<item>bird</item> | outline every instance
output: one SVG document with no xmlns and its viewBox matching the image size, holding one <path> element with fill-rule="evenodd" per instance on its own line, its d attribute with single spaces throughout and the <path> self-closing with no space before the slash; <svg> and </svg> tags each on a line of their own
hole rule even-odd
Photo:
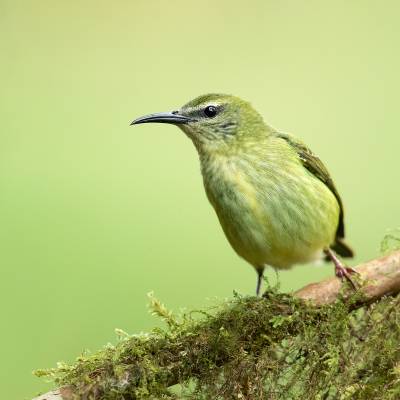
<svg viewBox="0 0 400 400">
<path fill-rule="evenodd" d="M 259 296 L 265 268 L 288 269 L 297 264 L 303 264 L 322 259 L 333 261 L 336 277 L 348 279 L 355 289 L 351 275 L 358 272 L 342 262 L 339 256 L 346 258 L 354 257 L 353 250 L 345 243 L 344 213 L 342 200 L 327 169 L 320 159 L 300 140 L 290 134 L 282 133 L 265 123 L 262 116 L 249 102 L 232 95 L 213 93 L 199 96 L 174 111 L 149 114 L 134 120 L 131 125 L 147 123 L 164 123 L 176 125 L 191 139 L 198 152 L 205 191 L 209 201 L 213 207 L 228 241 L 236 253 L 254 267 L 257 274 L 256 295 Z"/>
</svg>

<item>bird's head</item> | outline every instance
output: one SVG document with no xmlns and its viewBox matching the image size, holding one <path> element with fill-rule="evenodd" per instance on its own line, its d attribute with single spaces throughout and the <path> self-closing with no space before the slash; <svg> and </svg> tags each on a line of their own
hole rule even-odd
<svg viewBox="0 0 400 400">
<path fill-rule="evenodd" d="M 134 120 L 131 125 L 151 122 L 168 123 L 176 125 L 182 129 L 192 140 L 200 152 L 226 149 L 260 134 L 264 134 L 266 127 L 259 113 L 247 102 L 237 97 L 223 94 L 207 94 L 196 98 L 175 111 L 151 114 Z"/>
</svg>

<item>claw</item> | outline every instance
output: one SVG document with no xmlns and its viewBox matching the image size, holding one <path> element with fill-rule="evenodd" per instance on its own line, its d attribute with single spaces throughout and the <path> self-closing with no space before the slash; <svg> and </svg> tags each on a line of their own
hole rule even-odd
<svg viewBox="0 0 400 400">
<path fill-rule="evenodd" d="M 345 268 L 347 272 L 351 274 L 353 273 L 357 275 L 360 275 L 360 273 L 356 270 L 350 267 L 347 267 Z"/>
<path fill-rule="evenodd" d="M 335 275 L 342 280 L 343 283 L 345 277 L 351 284 L 356 291 L 357 289 L 357 287 L 351 278 L 351 274 L 359 274 L 357 271 L 350 267 L 346 267 L 341 265 L 335 265 Z"/>
<path fill-rule="evenodd" d="M 348 281 L 349 281 L 354 289 L 357 290 L 357 287 L 351 278 L 351 274 L 355 274 L 359 275 L 359 273 L 354 269 L 350 267 L 345 266 L 331 249 L 327 248 L 325 252 L 330 258 L 334 264 L 335 266 L 335 275 L 343 281 L 345 277 Z"/>
</svg>

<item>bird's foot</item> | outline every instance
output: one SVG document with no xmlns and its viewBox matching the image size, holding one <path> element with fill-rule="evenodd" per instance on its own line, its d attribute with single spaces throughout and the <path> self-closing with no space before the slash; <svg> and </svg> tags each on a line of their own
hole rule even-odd
<svg viewBox="0 0 400 400">
<path fill-rule="evenodd" d="M 260 294 L 261 285 L 264 278 L 266 280 L 264 276 L 264 269 L 262 266 L 262 269 L 257 269 L 257 280 L 256 293 L 257 298 L 258 296 L 259 298 Z"/>
<path fill-rule="evenodd" d="M 331 259 L 334 264 L 335 268 L 335 275 L 343 281 L 347 279 L 354 289 L 357 290 L 357 287 L 351 277 L 352 274 L 359 274 L 356 270 L 343 264 L 340 259 L 336 256 L 335 252 L 329 248 L 325 250 L 325 252 L 330 259 Z"/>
<path fill-rule="evenodd" d="M 356 270 L 350 267 L 344 266 L 341 262 L 339 265 L 335 263 L 335 275 L 343 281 L 346 278 L 348 280 L 355 290 L 357 290 L 357 287 L 354 282 L 351 278 L 351 274 L 359 274 Z"/>
</svg>

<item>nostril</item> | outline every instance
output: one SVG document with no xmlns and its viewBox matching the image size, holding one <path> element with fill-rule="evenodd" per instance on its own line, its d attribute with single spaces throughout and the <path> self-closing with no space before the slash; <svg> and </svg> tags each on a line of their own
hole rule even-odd
<svg viewBox="0 0 400 400">
<path fill-rule="evenodd" d="M 171 112 L 173 113 L 172 114 L 176 115 L 177 113 L 178 115 L 178 111 L 176 110 Z"/>
</svg>

